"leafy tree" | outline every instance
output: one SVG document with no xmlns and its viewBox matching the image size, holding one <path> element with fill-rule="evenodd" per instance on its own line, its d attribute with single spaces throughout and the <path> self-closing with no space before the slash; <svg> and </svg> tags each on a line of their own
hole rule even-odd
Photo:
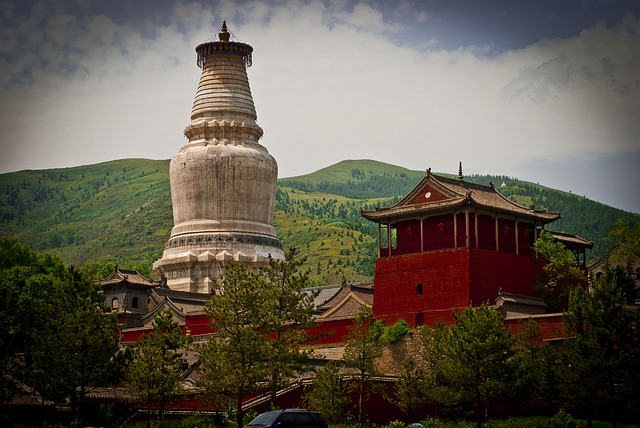
<svg viewBox="0 0 640 428">
<path fill-rule="evenodd" d="M 637 311 L 625 305 L 625 300 L 618 283 L 624 280 L 618 277 L 619 272 L 610 270 L 595 284 L 592 291 L 577 288 L 571 292 L 569 307 L 564 319 L 567 339 L 564 344 L 566 365 L 572 367 L 567 372 L 567 398 L 572 407 L 585 415 L 590 425 L 593 416 L 592 409 L 599 407 L 609 410 L 612 425 L 616 427 L 618 414 L 624 410 L 637 411 L 638 397 L 640 390 L 640 379 L 637 368 L 637 363 L 640 359 L 640 338 L 637 332 L 637 327 L 640 323 L 640 315 Z"/>
<path fill-rule="evenodd" d="M 640 296 L 640 289 L 638 286 L 639 283 L 635 273 L 631 270 L 626 269 L 620 266 L 607 265 L 604 271 L 606 277 L 611 278 L 615 278 L 616 287 L 622 295 L 622 297 L 626 304 L 633 305 Z"/>
<path fill-rule="evenodd" d="M 159 409 L 158 418 L 162 421 L 164 408 L 167 402 L 181 392 L 181 376 L 188 365 L 184 358 L 184 352 L 186 352 L 191 341 L 190 336 L 184 335 L 178 323 L 173 320 L 172 311 L 168 309 L 155 315 L 153 323 L 153 331 L 145 335 L 138 341 L 137 346 L 133 351 L 132 360 L 127 369 L 127 384 L 130 391 L 145 402 L 147 407 L 147 426 L 149 426 L 150 410 L 152 404 L 156 403 Z"/>
<path fill-rule="evenodd" d="M 502 315 L 496 310 L 484 305 L 476 308 L 468 308 L 461 313 L 454 313 L 455 324 L 449 325 L 441 324 L 432 328 L 423 328 L 427 341 L 431 382 L 440 387 L 436 391 L 443 392 L 442 397 L 433 394 L 431 398 L 444 404 L 450 404 L 451 400 L 456 398 L 473 404 L 476 415 L 477 426 L 481 427 L 487 417 L 489 401 L 510 394 L 513 382 L 514 364 L 512 360 L 516 340 L 504 325 Z"/>
<path fill-rule="evenodd" d="M 404 370 L 394 388 L 396 397 L 395 404 L 405 413 L 407 422 L 413 420 L 413 412 L 425 403 L 426 399 L 425 391 L 427 387 L 426 372 L 418 365 L 414 359 L 410 357 L 404 362 Z"/>
<path fill-rule="evenodd" d="M 50 397 L 49 393 L 59 389 L 48 387 L 47 378 L 43 376 L 42 357 L 46 348 L 56 349 L 51 343 L 57 337 L 49 335 L 52 326 L 58 327 L 59 317 L 67 314 L 68 309 L 58 307 L 65 301 L 60 297 L 67 272 L 61 260 L 54 256 L 33 251 L 13 237 L 1 237 L 0 242 L 0 307 L 0 325 L 3 333 L 0 337 L 0 365 L 2 372 L 0 387 L 0 401 L 8 401 L 17 390 L 18 383 L 24 383 L 40 391 L 43 397 Z M 51 364 L 50 380 L 56 372 Z"/>
<path fill-rule="evenodd" d="M 627 303 L 632 304 L 640 297 L 640 269 L 637 264 L 640 260 L 640 221 L 636 221 L 635 226 L 631 227 L 625 222 L 621 220 L 616 225 L 609 233 L 609 237 L 615 240 L 619 243 L 618 249 L 612 253 L 611 258 L 608 262 L 610 263 L 610 269 L 616 270 L 616 275 L 618 287 L 621 288 L 623 295 Z"/>
<path fill-rule="evenodd" d="M 44 253 L 36 253 L 13 238 L 0 238 L 0 251 L 3 255 L 0 271 L 0 317 L 4 333 L 1 339 L 0 362 L 3 368 L 2 384 L 3 400 L 9 399 L 12 385 L 19 380 L 40 392 L 43 397 L 59 401 L 70 399 L 76 418 L 81 417 L 85 394 L 93 387 L 107 384 L 120 374 L 117 321 L 113 315 L 106 314 L 102 304 L 103 299 L 94 285 L 82 279 L 78 272 L 72 268 L 67 269 L 58 257 Z"/>
<path fill-rule="evenodd" d="M 565 366 L 559 363 L 562 353 L 561 346 L 545 346 L 540 343 L 539 327 L 536 321 L 529 319 L 521 324 L 515 358 L 517 369 L 517 383 L 519 395 L 522 399 L 539 412 L 546 412 L 554 415 L 561 407 L 563 403 L 562 391 L 563 385 L 560 380 L 564 377 Z"/>
<path fill-rule="evenodd" d="M 376 359 L 380 357 L 382 352 L 383 343 L 381 339 L 384 329 L 383 323 L 374 318 L 371 308 L 363 306 L 357 315 L 352 325 L 349 329 L 343 359 L 347 366 L 355 370 L 357 374 L 358 402 L 358 413 L 357 417 L 359 425 L 362 426 L 363 420 L 363 403 L 365 387 L 376 373 L 375 366 Z"/>
<path fill-rule="evenodd" d="M 33 251 L 27 246 L 23 244 L 15 237 L 0 237 L 0 270 L 10 269 L 15 266 L 30 266 L 35 263 L 38 254 Z"/>
<path fill-rule="evenodd" d="M 308 357 L 309 352 L 299 348 L 308 339 L 306 332 L 311 326 L 314 307 L 314 295 L 302 293 L 301 289 L 309 286 L 309 274 L 299 271 L 300 266 L 305 262 L 306 258 L 298 258 L 298 251 L 294 248 L 289 248 L 286 253 L 284 260 L 269 259 L 269 266 L 261 271 L 264 277 L 266 286 L 264 298 L 266 317 L 266 329 L 272 334 L 272 339 L 268 344 L 267 363 L 270 374 L 269 379 L 272 408 L 277 407 L 276 398 L 277 391 L 288 384 L 288 379 L 299 369 L 303 366 Z"/>
<path fill-rule="evenodd" d="M 114 270 L 115 264 L 112 262 L 101 262 L 93 261 L 91 262 L 84 263 L 80 270 L 83 277 L 89 280 L 100 280 L 108 277 Z"/>
<path fill-rule="evenodd" d="M 337 363 L 330 361 L 316 373 L 310 392 L 305 397 L 310 409 L 317 411 L 322 413 L 329 424 L 337 424 L 341 422 L 344 415 L 344 407 L 348 402 L 346 391 L 339 372 L 339 367 Z"/>
<path fill-rule="evenodd" d="M 618 242 L 620 246 L 620 250 L 614 255 L 615 260 L 612 262 L 619 262 L 628 272 L 629 276 L 634 277 L 637 282 L 638 278 L 638 272 L 632 271 L 635 264 L 640 258 L 640 221 L 636 221 L 633 227 L 629 226 L 629 224 L 622 220 L 619 220 L 616 224 L 614 228 L 610 231 L 608 236 Z"/>
<path fill-rule="evenodd" d="M 586 278 L 585 275 L 575 263 L 575 258 L 572 252 L 550 234 L 543 231 L 539 238 L 535 242 L 534 246 L 537 256 L 546 261 L 543 270 L 545 278 L 539 285 L 543 292 L 545 299 L 549 306 L 555 309 L 559 309 L 571 289 L 584 283 Z"/>
<path fill-rule="evenodd" d="M 268 287 L 264 276 L 247 272 L 244 266 L 237 264 L 231 264 L 218 288 L 218 293 L 207 302 L 205 309 L 215 333 L 200 350 L 200 360 L 202 365 L 204 378 L 203 384 L 207 391 L 217 403 L 233 406 L 237 409 L 236 418 L 237 427 L 241 428 L 243 424 L 242 400 L 250 393 L 255 392 L 259 389 L 259 382 L 264 380 L 269 374 L 265 355 L 269 352 L 270 346 L 267 331 L 269 317 L 266 293 Z"/>
<path fill-rule="evenodd" d="M 122 360 L 119 350 L 118 336 L 119 326 L 115 315 L 108 313 L 103 304 L 103 298 L 94 285 L 82 279 L 79 272 L 70 268 L 63 277 L 53 283 L 57 288 L 40 316 L 47 316 L 47 322 L 34 332 L 35 345 L 32 352 L 33 373 L 38 373 L 45 388 L 45 393 L 55 399 L 70 397 L 72 406 L 78 420 L 83 420 L 86 394 L 95 387 L 104 386 L 120 378 L 122 374 Z"/>
</svg>

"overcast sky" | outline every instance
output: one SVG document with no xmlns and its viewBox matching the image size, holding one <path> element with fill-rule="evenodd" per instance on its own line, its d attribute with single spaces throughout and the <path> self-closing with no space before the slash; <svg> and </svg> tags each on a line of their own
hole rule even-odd
<svg viewBox="0 0 640 428">
<path fill-rule="evenodd" d="M 77 166 L 124 158 L 170 159 L 187 141 L 182 132 L 189 121 L 199 74 L 194 47 L 215 37 L 224 18 L 235 39 L 254 46 L 253 63 L 248 72 L 259 123 L 265 132 L 261 142 L 278 161 L 280 178 L 305 174 L 346 159 L 373 159 L 413 169 L 455 173 L 461 160 L 465 174 L 484 173 L 508 175 L 588 197 L 625 210 L 640 212 L 640 1 L 525 0 L 521 1 L 380 0 L 355 2 L 350 0 L 300 1 L 200 1 L 142 0 L 129 2 L 98 0 L 0 1 L 0 173 L 28 169 Z"/>
</svg>

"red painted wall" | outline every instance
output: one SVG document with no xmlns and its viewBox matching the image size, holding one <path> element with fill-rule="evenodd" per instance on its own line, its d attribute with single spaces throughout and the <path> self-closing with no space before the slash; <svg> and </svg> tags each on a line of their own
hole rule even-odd
<svg viewBox="0 0 640 428">
<path fill-rule="evenodd" d="M 455 246 L 454 235 L 454 217 L 453 213 L 446 214 L 428 217 L 423 221 L 423 228 L 424 250 L 426 251 L 431 250 L 453 248 Z"/>
<path fill-rule="evenodd" d="M 491 249 L 495 250 L 496 246 L 495 237 L 495 218 L 491 216 L 484 214 L 477 214 L 478 242 L 478 247 L 480 248 Z"/>
<path fill-rule="evenodd" d="M 317 323 L 314 327 L 307 331 L 309 338 L 307 345 L 313 346 L 318 345 L 343 344 L 345 342 L 349 327 L 353 324 L 353 319 L 342 319 Z M 197 336 L 213 334 L 215 332 L 210 326 L 209 318 L 205 315 L 196 315 L 185 317 L 185 327 L 191 336 Z M 147 329 L 139 328 L 141 329 L 133 329 L 123 330 L 121 334 L 121 339 L 123 343 L 132 343 L 137 342 L 143 335 L 154 331 L 151 328 Z"/>
<path fill-rule="evenodd" d="M 396 223 L 397 235 L 397 246 L 393 254 L 403 254 L 421 251 L 421 230 L 420 221 L 416 220 L 409 220 Z"/>
<path fill-rule="evenodd" d="M 456 237 L 457 235 L 456 246 L 459 248 L 466 246 L 466 224 L 465 213 L 456 213 Z M 474 232 L 470 225 L 469 231 L 470 235 Z"/>
<path fill-rule="evenodd" d="M 149 333 L 154 330 L 150 328 L 148 329 L 123 330 L 121 334 L 121 341 L 124 343 L 133 343 L 138 341 L 144 334 Z"/>
<path fill-rule="evenodd" d="M 560 312 L 559 313 L 551 314 L 529 318 L 534 320 L 537 324 L 539 331 L 539 340 L 541 344 L 548 344 L 549 341 L 558 340 L 564 337 L 563 316 Z M 505 321 L 505 326 L 510 330 L 512 334 L 517 334 L 522 331 L 522 323 L 527 321 L 527 319 L 510 319 Z"/>
<path fill-rule="evenodd" d="M 210 320 L 207 315 L 202 314 L 202 315 L 185 316 L 185 326 L 188 328 L 191 335 L 194 336 L 209 334 L 215 333 L 214 331 L 210 326 Z"/>
<path fill-rule="evenodd" d="M 486 302 L 494 305 L 500 288 L 505 292 L 536 297 L 541 297 L 540 293 L 533 289 L 536 282 L 537 266 L 541 265 L 540 261 L 529 256 L 521 256 L 485 249 L 470 249 L 469 273 L 470 277 L 470 296 L 471 302 L 475 307 Z"/>
<path fill-rule="evenodd" d="M 500 218 L 498 221 L 498 236 L 499 248 L 501 252 L 505 252 L 513 254 L 517 253 L 516 252 L 516 240 L 515 221 L 510 219 L 506 219 Z"/>
<path fill-rule="evenodd" d="M 353 324 L 353 319 L 344 319 L 340 320 L 328 321 L 321 323 L 316 323 L 318 324 L 306 332 L 310 339 L 307 345 L 313 346 L 318 345 L 341 344 L 345 342 L 348 334 L 348 328 Z"/>
<path fill-rule="evenodd" d="M 485 303 L 494 304 L 500 289 L 509 293 L 540 297 L 539 291 L 534 290 L 538 270 L 542 266 L 539 261 L 529 256 L 522 256 L 485 249 L 469 248 L 454 249 L 402 255 L 389 258 L 379 258 L 376 262 L 374 285 L 375 290 L 373 307 L 374 315 L 389 324 L 403 318 L 412 326 L 421 323 L 416 320 L 423 313 L 421 321 L 429 324 L 441 318 L 446 321 L 452 321 L 451 311 L 464 309 L 471 304 L 477 306 Z"/>
<path fill-rule="evenodd" d="M 373 311 L 375 316 L 384 320 L 388 324 L 393 323 L 402 318 L 414 327 L 417 314 L 424 313 L 424 323 L 431 323 L 439 318 L 451 320 L 451 309 L 468 307 L 469 298 L 469 249 L 449 250 L 411 254 L 388 258 L 379 258 L 376 262 Z M 422 284 L 422 294 L 418 294 L 419 284 Z"/>
<path fill-rule="evenodd" d="M 535 227 L 531 224 L 518 222 L 518 248 L 519 254 L 524 256 L 529 255 L 533 255 L 532 247 L 534 243 Z"/>
</svg>

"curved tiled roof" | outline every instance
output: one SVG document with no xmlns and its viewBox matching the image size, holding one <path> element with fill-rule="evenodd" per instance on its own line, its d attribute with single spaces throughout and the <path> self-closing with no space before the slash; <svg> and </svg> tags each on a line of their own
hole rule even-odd
<svg viewBox="0 0 640 428">
<path fill-rule="evenodd" d="M 560 214 L 556 212 L 547 212 L 522 206 L 511 201 L 498 192 L 493 186 L 487 186 L 434 175 L 428 172 L 425 176 L 411 192 L 395 205 L 374 210 L 362 210 L 361 214 L 364 218 L 376 222 L 390 219 L 407 218 L 424 215 L 444 213 L 467 206 L 473 207 L 482 210 L 524 218 L 546 223 L 551 222 L 559 218 Z M 427 201 L 419 203 L 412 203 L 428 186 L 440 192 L 445 199 L 434 201 Z"/>
<path fill-rule="evenodd" d="M 564 233 L 566 232 L 546 231 L 559 241 L 563 243 L 568 249 L 585 248 L 591 249 L 594 245 L 594 243 L 574 234 Z"/>
<path fill-rule="evenodd" d="M 114 270 L 108 277 L 104 279 L 99 281 L 100 285 L 104 287 L 105 286 L 115 284 L 119 284 L 125 282 L 131 284 L 135 284 L 153 287 L 157 285 L 156 283 L 150 280 L 143 276 L 136 270 L 132 270 L 120 269 L 116 266 Z"/>
</svg>

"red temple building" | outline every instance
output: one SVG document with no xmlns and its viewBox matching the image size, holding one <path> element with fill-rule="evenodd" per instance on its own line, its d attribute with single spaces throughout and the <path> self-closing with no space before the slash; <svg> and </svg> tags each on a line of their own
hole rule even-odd
<svg viewBox="0 0 640 428">
<path fill-rule="evenodd" d="M 375 268 L 373 311 L 376 317 L 392 323 L 402 318 L 414 326 L 432 323 L 439 319 L 452 321 L 452 311 L 483 304 L 508 304 L 510 308 L 519 307 L 522 314 L 544 314 L 545 305 L 535 287 L 543 263 L 534 256 L 533 245 L 545 225 L 559 218 L 559 213 L 526 208 L 511 201 L 499 193 L 494 187 L 465 182 L 460 169 L 457 179 L 434 175 L 428 170 L 425 176 L 411 192 L 395 205 L 361 212 L 365 218 L 378 224 L 378 257 Z M 554 234 L 558 240 L 570 242 L 578 260 L 584 260 L 584 250 L 594 244 L 572 235 Z"/>
</svg>

